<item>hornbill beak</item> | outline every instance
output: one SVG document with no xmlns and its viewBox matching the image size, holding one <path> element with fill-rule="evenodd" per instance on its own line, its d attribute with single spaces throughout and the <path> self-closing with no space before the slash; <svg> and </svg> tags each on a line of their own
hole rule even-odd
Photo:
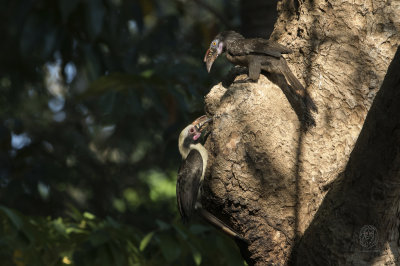
<svg viewBox="0 0 400 266">
<path fill-rule="evenodd" d="M 213 48 L 209 48 L 206 53 L 204 59 L 204 61 L 206 64 L 207 69 L 208 73 L 209 73 L 213 64 L 213 63 L 218 56 L 219 54 L 217 49 Z"/>
<path fill-rule="evenodd" d="M 206 124 L 212 121 L 212 118 L 209 118 L 205 115 L 202 116 L 198 118 L 194 121 L 193 120 L 192 125 L 194 125 L 197 131 L 202 132 L 204 129 Z"/>
</svg>

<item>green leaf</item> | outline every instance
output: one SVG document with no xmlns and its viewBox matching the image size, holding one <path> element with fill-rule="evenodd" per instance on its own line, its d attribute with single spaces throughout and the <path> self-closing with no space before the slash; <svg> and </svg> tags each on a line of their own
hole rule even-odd
<svg viewBox="0 0 400 266">
<path fill-rule="evenodd" d="M 201 253 L 196 250 L 193 250 L 193 258 L 196 264 L 196 265 L 200 265 L 201 264 L 202 258 Z"/>
<path fill-rule="evenodd" d="M 178 244 L 171 236 L 167 235 L 164 235 L 160 237 L 161 243 L 161 251 L 164 257 L 168 262 L 172 262 L 178 258 L 181 253 L 181 250 L 179 245 Z"/>
<path fill-rule="evenodd" d="M 106 219 L 107 222 L 109 226 L 110 226 L 116 229 L 120 229 L 121 228 L 121 224 L 119 223 L 114 219 L 110 216 L 107 216 Z"/>
<path fill-rule="evenodd" d="M 83 215 L 84 218 L 91 220 L 95 219 L 95 215 L 92 214 L 88 212 L 84 212 Z"/>
<path fill-rule="evenodd" d="M 155 232 L 151 232 L 149 233 L 141 240 L 139 248 L 141 252 L 142 251 L 146 248 L 153 236 Z"/>
<path fill-rule="evenodd" d="M 68 234 L 73 233 L 83 234 L 81 233 L 86 233 L 86 231 L 82 229 L 71 227 L 69 228 L 68 228 L 64 231 Z"/>
<path fill-rule="evenodd" d="M 187 240 L 188 238 L 188 237 L 187 233 L 179 228 L 180 227 L 174 224 L 173 227 L 176 231 L 181 238 L 182 236 L 182 239 Z"/>
<path fill-rule="evenodd" d="M 126 211 L 126 205 L 124 201 L 124 200 L 118 198 L 114 198 L 112 203 L 113 203 L 114 208 L 118 211 L 122 213 Z"/>
<path fill-rule="evenodd" d="M 0 206 L 0 210 L 2 210 L 4 214 L 8 216 L 8 217 L 16 228 L 20 230 L 22 228 L 23 224 L 23 222 L 19 215 L 10 209 L 7 208 L 3 206 Z"/>
<path fill-rule="evenodd" d="M 158 226 L 161 231 L 168 230 L 170 227 L 170 225 L 162 221 L 157 219 L 156 222 Z"/>
<path fill-rule="evenodd" d="M 189 229 L 193 234 L 202 234 L 202 233 L 210 231 L 210 228 L 200 224 L 192 224 Z"/>
<path fill-rule="evenodd" d="M 61 217 L 60 217 L 56 219 L 52 222 L 54 227 L 56 230 L 56 231 L 65 236 L 67 235 L 66 228 Z"/>
<path fill-rule="evenodd" d="M 123 196 L 130 206 L 136 207 L 140 205 L 141 201 L 141 199 L 137 192 L 132 188 L 126 188 L 123 192 Z"/>
<path fill-rule="evenodd" d="M 149 69 L 147 70 L 146 70 L 140 73 L 141 76 L 145 78 L 149 78 L 154 74 L 154 70 L 150 69 Z"/>
</svg>

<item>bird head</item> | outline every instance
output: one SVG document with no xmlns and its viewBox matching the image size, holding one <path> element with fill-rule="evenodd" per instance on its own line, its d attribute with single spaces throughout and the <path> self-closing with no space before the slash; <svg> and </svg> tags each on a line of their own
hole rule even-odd
<svg viewBox="0 0 400 266">
<path fill-rule="evenodd" d="M 220 54 L 223 53 L 225 47 L 224 42 L 223 40 L 218 37 L 221 35 L 217 35 L 217 36 L 211 43 L 209 48 L 206 53 L 204 59 L 205 64 L 206 63 L 207 70 L 209 73 L 213 64 L 213 63 Z"/>
<path fill-rule="evenodd" d="M 207 118 L 207 116 L 203 115 L 184 128 L 181 132 L 179 136 L 179 143 L 178 141 L 179 150 L 183 158 L 185 159 L 190 151 L 190 145 L 198 143 L 199 140 L 202 133 L 206 127 L 205 125 L 210 122 L 213 118 Z"/>
<path fill-rule="evenodd" d="M 204 62 L 206 63 L 207 70 L 209 73 L 213 64 L 213 63 L 219 55 L 226 51 L 228 42 L 233 41 L 239 39 L 244 39 L 244 37 L 240 34 L 234 31 L 223 31 L 217 35 L 211 43 L 209 48 L 206 53 L 204 58 Z"/>
</svg>

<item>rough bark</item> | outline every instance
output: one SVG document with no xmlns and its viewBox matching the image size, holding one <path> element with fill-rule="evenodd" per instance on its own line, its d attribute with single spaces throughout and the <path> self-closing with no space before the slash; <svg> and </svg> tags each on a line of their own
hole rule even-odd
<svg viewBox="0 0 400 266">
<path fill-rule="evenodd" d="M 386 180 L 392 186 L 399 186 L 394 180 L 398 170 L 393 165 L 398 155 L 398 149 L 387 155 L 379 146 L 379 141 L 384 141 L 387 148 L 400 143 L 389 143 L 395 139 L 387 137 L 376 141 L 371 152 L 367 146 L 371 138 L 360 139 L 349 163 L 349 158 L 373 100 L 382 84 L 388 67 L 400 42 L 400 1 L 334 1 L 316 0 L 301 2 L 297 6 L 284 1 L 278 3 L 279 16 L 272 37 L 296 52 L 286 57 L 290 67 L 307 89 L 319 109 L 319 113 L 314 115 L 317 125 L 305 132 L 282 89 L 262 75 L 258 83 L 234 83 L 229 86 L 221 83 L 213 87 L 206 97 L 206 110 L 214 119 L 212 132 L 205 145 L 210 152 L 208 176 L 206 176 L 204 205 L 251 241 L 245 257 L 250 264 L 263 265 L 275 264 L 282 265 L 290 262 L 319 264 L 323 261 L 335 264 L 383 262 L 399 262 L 398 231 L 399 203 L 395 190 L 386 191 Z M 360 245 L 356 240 L 363 225 L 375 225 L 383 242 L 378 244 L 379 251 L 360 255 Z M 386 120 L 384 111 L 378 111 L 372 116 L 381 128 L 396 118 L 400 122 L 399 111 L 392 120 Z M 372 173 L 374 159 L 381 158 L 378 169 L 382 174 L 363 176 L 366 170 Z M 376 122 L 364 128 L 365 135 L 376 136 L 380 131 L 373 131 Z M 386 128 L 399 138 L 398 127 Z M 398 94 L 396 99 L 391 99 L 400 105 L 400 98 Z M 384 248 L 390 245 L 390 252 Z M 334 202 L 344 202 L 340 206 Z"/>
<path fill-rule="evenodd" d="M 311 261 L 316 265 L 326 264 L 327 262 L 335 264 L 394 265 L 399 263 L 399 251 L 400 185 L 400 49 L 398 49 L 385 78 L 383 85 L 375 98 L 348 162 L 344 173 L 337 178 L 325 198 L 313 220 L 301 240 L 295 258 L 298 265 L 304 265 Z M 359 242 L 361 228 L 366 225 L 373 225 L 376 229 L 376 244 L 366 245 Z"/>
</svg>

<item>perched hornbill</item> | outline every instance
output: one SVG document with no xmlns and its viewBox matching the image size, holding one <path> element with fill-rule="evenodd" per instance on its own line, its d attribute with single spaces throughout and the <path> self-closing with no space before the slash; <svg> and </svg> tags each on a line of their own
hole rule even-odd
<svg viewBox="0 0 400 266">
<path fill-rule="evenodd" d="M 224 31 L 217 35 L 210 45 L 210 47 L 205 54 L 204 61 L 206 63 L 207 71 L 210 72 L 213 63 L 219 55 L 225 52 L 228 60 L 233 64 L 248 67 L 248 80 L 254 81 L 258 81 L 261 70 L 271 73 L 282 74 L 294 89 L 296 94 L 302 97 L 307 97 L 306 92 L 303 86 L 291 71 L 286 61 L 281 55 L 293 52 L 290 49 L 274 41 L 258 38 L 246 39 L 240 34 L 234 31 Z M 311 101 L 307 103 L 313 111 L 317 111 L 317 106 Z"/>
<path fill-rule="evenodd" d="M 188 222 L 193 215 L 195 211 L 212 224 L 225 232 L 235 238 L 247 242 L 240 235 L 230 228 L 208 211 L 202 208 L 200 200 L 201 196 L 201 189 L 207 165 L 208 156 L 208 152 L 199 141 L 206 124 L 213 120 L 204 115 L 196 120 L 181 131 L 178 144 L 179 150 L 183 160 L 178 173 L 176 188 L 177 201 L 180 214 L 184 223 Z"/>
<path fill-rule="evenodd" d="M 212 121 L 205 116 L 202 116 L 186 127 L 181 131 L 178 144 L 179 150 L 183 160 L 178 173 L 176 191 L 178 206 L 183 222 L 187 222 L 192 215 L 196 207 L 196 203 L 200 197 L 200 190 L 202 182 L 204 178 L 208 157 L 208 153 L 204 146 L 199 142 L 201 134 L 205 127 L 205 123 Z"/>
</svg>

